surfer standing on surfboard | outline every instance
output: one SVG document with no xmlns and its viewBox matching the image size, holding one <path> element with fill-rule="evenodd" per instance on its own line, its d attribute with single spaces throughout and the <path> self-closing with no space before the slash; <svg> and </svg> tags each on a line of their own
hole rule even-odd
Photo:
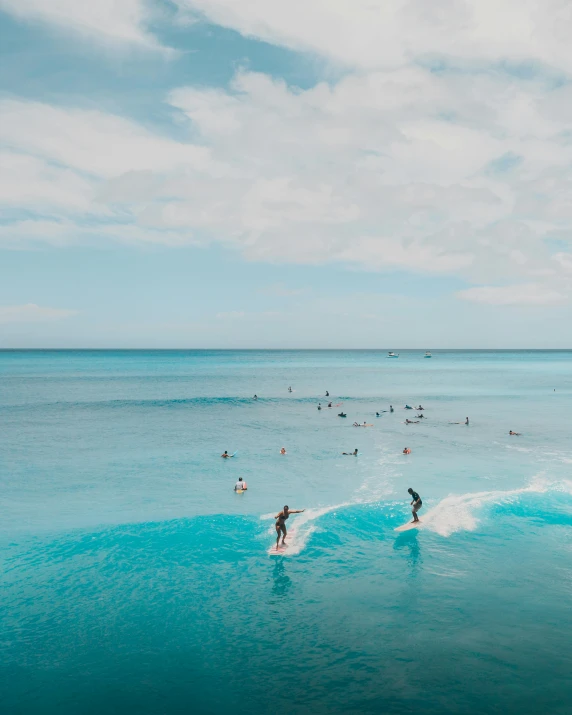
<svg viewBox="0 0 572 715">
<path fill-rule="evenodd" d="M 408 491 L 412 498 L 411 504 L 412 506 L 413 522 L 420 521 L 417 515 L 417 511 L 422 507 L 422 501 L 418 493 L 411 488 L 409 488 Z"/>
<path fill-rule="evenodd" d="M 290 514 L 301 513 L 306 510 L 289 510 L 289 508 L 286 504 L 278 515 L 274 516 L 277 520 L 275 524 L 276 531 L 277 533 L 276 548 L 278 551 L 279 545 L 280 537 L 282 533 L 282 545 L 285 546 L 285 540 L 287 533 L 285 522 L 289 517 Z"/>
</svg>

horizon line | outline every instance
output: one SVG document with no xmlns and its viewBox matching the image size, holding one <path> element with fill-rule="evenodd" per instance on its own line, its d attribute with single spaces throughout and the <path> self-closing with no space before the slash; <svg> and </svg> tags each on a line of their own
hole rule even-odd
<svg viewBox="0 0 572 715">
<path fill-rule="evenodd" d="M 96 351 L 103 352 L 112 351 L 135 352 L 247 352 L 265 351 L 270 352 L 283 352 L 287 351 L 298 352 L 395 352 L 495 352 L 572 352 L 572 347 L 564 348 L 537 347 L 493 348 L 482 347 L 478 348 L 397 348 L 390 350 L 383 348 L 319 348 L 279 347 L 273 348 L 261 347 L 237 348 L 229 347 L 223 348 L 217 347 L 189 348 L 173 347 L 20 347 L 4 348 L 0 347 L 0 352 L 92 352 Z"/>
</svg>

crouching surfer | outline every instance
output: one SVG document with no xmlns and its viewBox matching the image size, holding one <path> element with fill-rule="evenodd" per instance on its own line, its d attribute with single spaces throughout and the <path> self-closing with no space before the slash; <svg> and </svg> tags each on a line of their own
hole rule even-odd
<svg viewBox="0 0 572 715">
<path fill-rule="evenodd" d="M 418 522 L 419 520 L 417 514 L 418 510 L 422 507 L 422 501 L 418 493 L 409 487 L 408 492 L 411 496 L 412 499 L 411 504 L 412 508 L 413 522 Z"/>
</svg>

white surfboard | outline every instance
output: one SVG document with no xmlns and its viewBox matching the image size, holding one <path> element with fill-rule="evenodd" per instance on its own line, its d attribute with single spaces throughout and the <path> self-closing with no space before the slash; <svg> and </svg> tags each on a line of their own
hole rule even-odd
<svg viewBox="0 0 572 715">
<path fill-rule="evenodd" d="M 420 520 L 416 522 L 409 522 L 401 526 L 395 528 L 394 530 L 398 532 L 404 532 L 409 530 L 418 528 L 422 525 L 422 521 Z"/>
</svg>

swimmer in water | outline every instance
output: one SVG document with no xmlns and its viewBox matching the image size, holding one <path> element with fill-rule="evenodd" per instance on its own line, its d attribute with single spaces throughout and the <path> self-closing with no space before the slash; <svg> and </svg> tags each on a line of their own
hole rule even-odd
<svg viewBox="0 0 572 715">
<path fill-rule="evenodd" d="M 317 408 L 319 410 L 323 409 L 322 408 L 320 402 Z"/>
<path fill-rule="evenodd" d="M 466 416 L 465 425 L 469 425 L 469 418 L 467 417 Z"/>
<path fill-rule="evenodd" d="M 235 485 L 234 490 L 237 491 L 243 491 L 248 489 L 246 482 L 244 482 L 242 477 L 239 477 L 238 481 Z"/>
<path fill-rule="evenodd" d="M 290 393 L 292 392 L 292 388 L 290 386 L 288 389 L 289 394 Z"/>
<path fill-rule="evenodd" d="M 282 447 L 280 451 L 281 456 L 286 454 L 286 451 L 284 447 Z"/>
<path fill-rule="evenodd" d="M 411 421 L 413 420 L 406 419 L 405 422 L 405 424 L 414 424 L 419 423 L 419 420 Z"/>
<path fill-rule="evenodd" d="M 393 409 L 392 405 L 390 405 L 390 413 L 393 413 L 394 411 L 394 407 Z"/>
<path fill-rule="evenodd" d="M 513 432 L 515 431 L 510 430 L 509 433 L 510 436 L 521 436 L 521 433 Z"/>
<path fill-rule="evenodd" d="M 280 537 L 282 533 L 282 544 L 285 545 L 285 539 L 287 535 L 287 532 L 285 524 L 286 520 L 288 519 L 290 514 L 301 513 L 306 510 L 289 510 L 289 508 L 286 504 L 283 509 L 279 514 L 275 516 L 276 521 L 275 526 L 277 534 L 276 547 L 278 551 L 279 545 Z"/>
<path fill-rule="evenodd" d="M 253 396 L 254 401 L 255 400 L 259 399 L 258 398 L 256 394 Z"/>
<path fill-rule="evenodd" d="M 419 520 L 417 515 L 417 511 L 422 507 L 422 501 L 418 493 L 411 488 L 409 488 L 408 491 L 412 498 L 411 505 L 412 506 L 413 522 L 418 522 Z"/>
<path fill-rule="evenodd" d="M 340 413 L 338 413 L 338 417 L 347 417 L 347 414 L 342 412 Z"/>
<path fill-rule="evenodd" d="M 407 447 L 406 446 L 403 450 L 403 454 L 411 454 L 411 449 Z"/>
<path fill-rule="evenodd" d="M 351 456 L 358 456 L 358 449 L 356 448 L 353 452 L 349 453 L 343 452 L 342 455 Z"/>
<path fill-rule="evenodd" d="M 332 406 L 332 402 L 329 402 L 328 404 L 328 408 L 332 408 L 333 404 Z"/>
<path fill-rule="evenodd" d="M 225 458 L 229 458 L 233 455 L 227 454 L 229 453 L 225 450 L 223 454 L 221 454 L 221 457 Z"/>
<path fill-rule="evenodd" d="M 329 397 L 329 391 L 326 391 L 325 396 L 328 397 Z"/>
</svg>

